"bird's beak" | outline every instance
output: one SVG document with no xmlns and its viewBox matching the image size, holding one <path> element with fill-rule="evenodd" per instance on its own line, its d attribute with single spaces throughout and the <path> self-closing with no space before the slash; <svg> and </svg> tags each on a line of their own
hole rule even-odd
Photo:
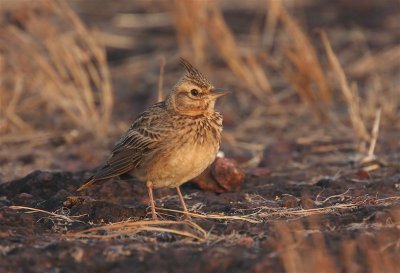
<svg viewBox="0 0 400 273">
<path fill-rule="evenodd" d="M 231 93 L 231 92 L 225 89 L 217 88 L 215 88 L 213 87 L 208 94 L 210 96 L 214 99 L 216 99 L 223 96 L 228 94 Z"/>
</svg>

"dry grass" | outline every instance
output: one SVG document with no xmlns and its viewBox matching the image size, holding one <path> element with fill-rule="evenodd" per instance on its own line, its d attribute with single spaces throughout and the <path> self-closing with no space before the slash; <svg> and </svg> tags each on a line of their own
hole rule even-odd
<svg viewBox="0 0 400 273">
<path fill-rule="evenodd" d="M 164 83 L 164 69 L 166 61 L 164 57 L 162 57 L 160 61 L 160 73 L 158 85 L 158 94 L 157 101 L 160 102 L 164 100 L 163 81 Z"/>
<path fill-rule="evenodd" d="M 141 220 L 137 221 L 129 220 L 90 228 L 79 232 L 71 232 L 65 235 L 71 238 L 84 238 L 111 239 L 127 235 L 131 236 L 143 232 L 151 232 L 170 233 L 202 241 L 206 240 L 208 236 L 208 233 L 195 223 L 191 221 L 186 221 L 164 220 L 160 221 L 156 220 Z M 55 226 L 59 226 L 77 222 L 83 222 L 78 219 L 86 215 L 74 216 L 70 216 L 68 211 L 61 210 L 54 212 L 50 212 L 35 208 L 23 206 L 11 206 L 8 208 L 29 213 L 40 213 L 45 215 L 42 219 L 46 218 L 52 221 Z M 61 230 L 57 227 L 57 231 Z M 65 228 L 63 231 L 67 231 Z"/>
<path fill-rule="evenodd" d="M 109 125 L 113 100 L 111 85 L 103 48 L 96 42 L 91 34 L 72 10 L 62 0 L 54 2 L 38 1 L 31 6 L 24 1 L 6 5 L 3 12 L 10 10 L 14 20 L 3 25 L 1 39 L 7 42 L 1 44 L 0 70 L 8 72 L 2 75 L 0 86 L 2 111 L 0 128 L 3 133 L 42 129 L 47 126 L 52 128 L 77 127 L 100 138 L 106 135 Z M 242 99 L 251 94 L 251 103 L 261 107 L 254 107 L 255 116 L 242 122 L 253 128 L 273 123 L 268 118 L 269 111 L 277 111 L 271 104 L 280 104 L 295 92 L 320 120 L 339 123 L 331 106 L 336 84 L 321 61 L 322 57 L 315 48 L 309 36 L 298 21 L 289 13 L 282 1 L 266 1 L 265 25 L 254 23 L 248 33 L 249 40 L 244 42 L 238 39 L 227 24 L 217 1 L 191 1 L 171 1 L 167 9 L 171 10 L 181 54 L 200 66 L 209 67 L 214 60 L 223 60 L 234 76 L 227 81 L 236 86 L 237 96 Z M 396 119 L 399 103 L 395 96 L 395 86 L 369 92 L 374 95 L 362 98 L 358 95 L 355 83 L 349 84 L 344 71 L 326 36 L 322 34 L 323 41 L 332 70 L 340 83 L 340 90 L 347 106 L 350 120 L 359 140 L 370 142 L 369 123 L 378 108 L 382 108 L 383 118 Z M 359 77 L 389 70 L 396 66 L 398 51 L 397 46 L 378 54 L 363 56 L 349 68 L 350 73 Z M 271 69 L 277 71 L 293 90 L 278 91 L 268 75 Z M 137 15 L 118 15 L 114 21 L 118 26 L 139 28 Z M 165 13 L 158 13 L 146 19 L 151 21 L 149 26 L 171 24 Z M 37 121 L 46 119 L 43 113 L 60 116 L 58 120 L 49 125 L 44 125 Z M 293 115 L 292 110 L 281 106 L 277 108 L 283 117 Z M 282 117 L 275 126 L 284 127 L 288 120 Z M 245 135 L 247 130 L 238 130 L 238 139 Z M 135 65 L 142 66 L 141 58 L 135 58 Z M 231 142 L 241 146 L 234 135 Z M 114 38 L 108 36 L 107 40 L 110 44 Z M 377 96 L 381 90 L 386 96 Z M 48 24 L 55 20 L 60 24 Z M 158 83 L 162 86 L 163 75 Z M 278 49 L 271 53 L 272 46 Z M 258 111 L 267 105 L 267 110 Z"/>
<path fill-rule="evenodd" d="M 131 236 L 141 232 L 150 232 L 169 233 L 186 237 L 200 241 L 206 240 L 208 236 L 207 232 L 194 222 L 188 221 L 160 221 L 156 220 L 132 221 L 128 220 L 123 222 L 113 223 L 106 225 L 92 228 L 79 232 L 70 233 L 65 236 L 75 238 L 85 238 L 110 239 L 125 236 Z"/>
<path fill-rule="evenodd" d="M 295 222 L 288 224 L 278 223 L 274 225 L 273 232 L 277 234 L 276 249 L 277 254 L 282 262 L 284 268 L 286 273 L 315 272 L 319 272 L 323 267 L 325 272 L 330 273 L 339 272 L 336 262 L 330 256 L 325 244 L 322 234 L 317 232 L 310 233 L 300 222 Z"/>
<path fill-rule="evenodd" d="M 23 206 L 10 206 L 9 209 L 20 210 L 25 211 L 25 213 L 42 213 L 57 220 L 61 220 L 69 223 L 78 222 L 82 222 L 79 220 L 77 220 L 83 216 L 68 216 L 69 212 L 66 212 L 63 210 L 55 212 L 50 212 L 43 210 L 35 208 Z"/>
<path fill-rule="evenodd" d="M 32 213 L 44 215 L 43 217 L 39 218 L 38 222 L 43 221 L 41 220 L 46 220 L 52 223 L 52 230 L 59 233 L 63 233 L 67 232 L 71 225 L 78 222 L 83 223 L 84 222 L 79 219 L 86 215 L 71 216 L 69 209 L 63 207 L 53 212 L 48 211 L 30 207 L 22 206 L 11 206 L 8 208 L 15 210 L 21 211 L 24 213 L 30 214 Z"/>
<path fill-rule="evenodd" d="M 367 131 L 361 116 L 360 107 L 359 97 L 356 92 L 355 88 L 351 88 L 348 83 L 344 72 L 339 62 L 337 57 L 333 51 L 330 45 L 329 41 L 325 32 L 321 32 L 321 37 L 331 65 L 333 70 L 337 76 L 339 81 L 342 93 L 348 106 L 350 119 L 355 132 L 359 138 L 366 141 L 370 139 L 370 135 Z"/>
<path fill-rule="evenodd" d="M 227 25 L 224 19 L 216 1 L 201 1 L 192 0 L 188 1 L 173 1 L 172 9 L 176 23 L 176 29 L 178 37 L 178 41 L 183 54 L 188 58 L 193 60 L 200 65 L 211 59 L 209 52 L 211 44 L 217 50 L 219 55 L 238 79 L 244 82 L 244 90 L 250 93 L 263 102 L 269 101 L 275 102 L 275 97 L 273 96 L 270 83 L 266 74 L 263 70 L 255 52 L 242 53 L 237 43 L 233 34 Z"/>
<path fill-rule="evenodd" d="M 0 27 L 0 54 L 1 66 L 0 91 L 2 115 L 1 114 L 2 133 L 16 133 L 28 130 L 46 130 L 79 128 L 83 131 L 87 132 L 98 138 L 102 138 L 107 135 L 112 111 L 113 97 L 111 83 L 106 61 L 104 49 L 95 41 L 92 35 L 72 9 L 63 1 L 36 1 L 32 4 L 25 1 L 15 1 L 13 5 L 0 6 L 0 14 L 4 17 L 9 14 L 9 18 Z"/>
<path fill-rule="evenodd" d="M 237 90 L 250 92 L 265 105 L 265 101 L 278 102 L 288 94 L 279 94 L 272 86 L 267 75 L 269 67 L 280 72 L 307 106 L 309 106 L 321 121 L 337 122 L 336 113 L 332 113 L 332 106 L 336 84 L 336 79 L 331 77 L 327 68 L 323 66 L 320 55 L 312 43 L 310 38 L 298 22 L 287 10 L 282 1 L 266 1 L 267 5 L 264 34 L 260 34 L 261 31 L 254 31 L 247 36 L 256 36 L 255 40 L 260 42 L 255 44 L 250 41 L 239 45 L 236 38 L 225 21 L 217 2 L 189 1 L 173 1 L 172 9 L 180 48 L 183 54 L 200 65 L 209 63 L 211 59 L 216 59 L 213 53 L 217 51 L 217 59 L 222 59 L 240 82 L 234 84 L 242 86 Z M 356 83 L 349 84 L 344 71 L 325 34 L 321 31 L 322 40 L 331 67 L 339 82 L 340 90 L 347 106 L 352 128 L 356 133 L 358 141 L 370 141 L 371 137 L 366 125 L 375 114 L 376 110 L 382 106 L 382 113 L 389 113 L 393 117 L 398 114 L 396 108 L 400 104 L 398 99 L 393 100 L 393 87 L 389 90 L 381 90 L 369 93 L 385 92 L 388 96 L 378 96 L 362 98 L 357 94 Z M 375 57 L 363 57 L 350 68 L 351 73 L 358 75 L 364 75 L 377 71 L 383 71 L 397 66 L 396 62 L 398 53 L 397 48 L 392 48 Z M 270 55 L 268 51 L 273 43 L 279 50 L 275 53 Z M 387 63 L 380 61 L 379 56 L 384 57 Z M 281 38 L 274 41 L 274 33 Z M 395 59 L 390 60 L 390 56 Z M 250 30 L 258 29 L 255 27 Z"/>
<path fill-rule="evenodd" d="M 284 53 L 285 61 L 280 69 L 287 78 L 301 98 L 313 109 L 320 119 L 326 120 L 328 116 L 326 112 L 326 106 L 331 103 L 332 95 L 330 86 L 321 65 L 317 52 L 307 35 L 296 20 L 289 13 L 281 1 L 269 1 L 268 10 L 269 12 L 267 18 L 276 18 L 277 23 L 270 23 L 267 25 L 275 25 L 278 23 L 282 23 L 284 34 L 288 39 L 284 48 Z"/>
<path fill-rule="evenodd" d="M 193 61 L 200 66 L 205 62 L 207 41 L 205 37 L 206 33 L 203 28 L 202 23 L 205 19 L 206 14 L 205 5 L 199 1 L 191 1 L 193 0 L 186 1 L 172 0 L 172 5 L 177 34 L 177 40 L 183 56 L 191 56 Z"/>
<path fill-rule="evenodd" d="M 320 118 L 326 118 L 323 106 L 331 101 L 331 93 L 330 88 L 317 56 L 316 51 L 306 35 L 295 20 L 287 11 L 281 1 L 268 1 L 266 23 L 268 32 L 272 33 L 276 32 L 277 25 L 282 23 L 284 33 L 289 39 L 284 51 L 286 60 L 289 65 L 282 65 L 266 52 L 262 45 L 248 43 L 245 48 L 239 46 L 234 35 L 226 23 L 217 2 L 211 1 L 204 2 L 193 0 L 189 1 L 175 1 L 172 7 L 176 21 L 176 26 L 180 47 L 184 55 L 193 58 L 197 63 L 201 64 L 212 58 L 210 49 L 216 49 L 219 57 L 223 59 L 235 76 L 243 82 L 243 88 L 265 103 L 265 100 L 276 104 L 279 100 L 277 94 L 273 92 L 267 73 L 264 68 L 266 64 L 272 65 L 274 69 L 279 69 L 284 74 L 303 100 L 314 109 Z M 255 30 L 256 41 L 262 40 L 259 33 Z M 273 43 L 272 39 L 268 40 Z"/>
<path fill-rule="evenodd" d="M 188 213 L 193 218 L 231 222 L 234 221 L 242 221 L 254 224 L 261 223 L 265 221 L 272 223 L 273 227 L 279 229 L 278 235 L 283 237 L 277 241 L 277 251 L 280 252 L 282 247 L 291 249 L 292 244 L 299 244 L 303 239 L 304 233 L 310 233 L 303 230 L 303 227 L 299 226 L 299 219 L 304 218 L 311 222 L 316 217 L 327 214 L 336 215 L 357 209 L 368 207 L 372 205 L 375 207 L 391 207 L 399 203 L 400 197 L 395 196 L 386 198 L 379 199 L 368 197 L 352 198 L 344 202 L 312 209 L 293 208 L 260 206 L 253 209 L 253 213 L 241 215 L 235 215 Z M 223 238 L 219 235 L 214 233 L 205 231 L 200 225 L 192 221 L 162 220 L 129 220 L 98 226 L 77 232 L 70 232 L 65 236 L 75 238 L 110 239 L 124 236 L 130 236 L 144 232 L 150 232 L 169 233 L 201 241 L 230 241 L 226 238 Z M 75 216 L 70 216 L 68 211 L 61 210 L 56 212 L 49 212 L 44 210 L 22 206 L 11 206 L 10 209 L 20 210 L 26 213 L 41 213 L 46 216 L 42 218 L 50 219 L 54 223 L 59 223 L 63 221 L 64 225 L 76 222 L 83 222 L 78 219 L 85 215 Z M 326 248 L 321 238 L 314 238 L 313 243 L 310 245 L 325 254 Z M 284 265 L 290 267 L 290 263 L 298 264 L 300 261 L 295 262 L 298 258 L 298 253 L 293 253 L 288 257 L 284 257 Z M 400 219 L 395 211 L 391 223 L 380 227 L 375 225 L 375 229 L 391 227 L 396 227 Z M 288 225 L 282 223 L 282 219 L 295 219 L 294 224 Z M 156 208 L 160 211 L 179 213 L 184 214 L 180 211 L 162 208 Z M 337 195 L 327 198 L 323 203 L 328 200 L 344 195 Z M 303 264 L 309 266 L 313 266 L 313 262 Z M 307 270 L 298 272 L 317 272 Z M 364 229 L 366 224 L 357 228 Z M 292 272 L 290 268 L 286 268 L 287 272 Z M 294 237 L 287 235 L 291 233 Z M 318 231 L 314 234 L 321 234 Z M 294 260 L 289 262 L 287 259 Z M 320 226 L 314 223 L 314 226 Z M 314 244 L 323 244 L 315 246 Z"/>
<path fill-rule="evenodd" d="M 55 232 L 64 234 L 63 238 L 78 240 L 111 240 L 116 239 L 115 243 L 125 244 L 128 238 L 130 244 L 136 240 L 144 247 L 148 247 L 149 243 L 159 247 L 160 242 L 156 239 L 168 234 L 176 236 L 173 245 L 183 247 L 189 245 L 228 247 L 243 247 L 251 249 L 257 241 L 268 247 L 264 247 L 260 257 L 266 261 L 276 263 L 274 269 L 282 267 L 282 272 L 293 273 L 302 273 L 325 272 L 333 273 L 346 272 L 361 272 L 367 268 L 369 272 L 378 273 L 397 273 L 397 262 L 400 245 L 399 233 L 400 223 L 399 196 L 379 199 L 368 197 L 348 198 L 344 201 L 334 202 L 340 197 L 347 196 L 345 191 L 344 193 L 328 197 L 319 203 L 322 207 L 314 209 L 290 209 L 282 207 L 269 208 L 265 207 L 254 208 L 255 213 L 248 215 L 237 215 L 233 216 L 193 213 L 189 214 L 197 221 L 164 220 L 160 221 L 148 220 L 128 220 L 114 223 L 97 225 L 79 232 L 71 232 L 65 223 L 81 222 L 78 216 L 71 216 L 65 211 L 48 212 L 40 209 L 21 206 L 13 206 L 9 208 L 29 213 L 37 213 L 45 215 L 41 219 L 50 219 L 56 228 L 52 228 Z M 239 224 L 240 234 L 234 230 L 229 233 L 225 233 L 225 228 L 206 230 L 202 227 L 203 219 L 220 223 L 229 226 L 234 221 L 244 221 L 250 223 L 249 228 L 256 223 L 266 225 L 265 231 L 259 229 L 256 235 L 250 231 L 246 234 Z M 340 221 L 336 223 L 334 217 L 351 217 L 351 211 L 374 207 L 373 211 L 386 212 L 385 221 L 370 220 L 375 214 L 365 214 L 365 218 L 357 221 Z M 264 269 L 263 263 L 257 262 L 256 266 Z M 162 209 L 168 212 L 180 213 L 179 211 Z M 341 230 L 345 236 L 337 238 Z M 385 210 L 378 210 L 377 207 L 385 207 Z M 327 203 L 334 203 L 332 205 L 323 206 Z"/>
<path fill-rule="evenodd" d="M 255 224 L 256 223 L 260 223 L 261 221 L 256 218 L 257 214 L 241 215 L 234 215 L 214 214 L 210 214 L 189 212 L 188 215 L 194 218 L 205 219 L 209 219 L 227 221 L 243 221 Z M 170 209 L 162 208 L 157 208 L 157 210 L 161 211 L 179 213 L 185 215 L 186 213 L 182 211 Z"/>
<path fill-rule="evenodd" d="M 360 109 L 364 117 L 371 119 L 374 118 L 375 113 L 374 109 L 381 108 L 384 119 L 391 123 L 399 117 L 399 97 L 398 95 L 399 85 L 396 80 L 392 80 L 393 72 L 398 76 L 398 70 L 400 66 L 400 46 L 395 46 L 393 47 L 376 52 L 371 52 L 368 48 L 365 54 L 351 64 L 347 70 L 349 75 L 358 79 L 368 79 L 368 89 L 366 92 L 366 97 L 362 100 L 360 104 L 365 106 Z M 362 46 L 366 47 L 367 42 L 361 32 L 362 40 Z"/>
<path fill-rule="evenodd" d="M 308 221 L 294 221 L 287 223 L 278 222 L 274 224 L 272 229 L 273 239 L 271 240 L 275 245 L 276 250 L 272 255 L 278 256 L 284 268 L 285 272 L 292 273 L 327 272 L 331 273 L 344 272 L 361 272 L 360 259 L 366 261 L 369 272 L 379 273 L 388 272 L 397 272 L 397 256 L 393 251 L 399 244 L 398 235 L 398 218 L 395 220 L 397 224 L 384 226 L 385 232 L 375 232 L 372 230 L 369 232 L 358 234 L 356 239 L 350 239 L 342 240 L 340 247 L 340 255 L 336 259 L 327 245 L 323 232 L 323 222 L 317 218 L 309 218 Z"/>
<path fill-rule="evenodd" d="M 349 211 L 356 209 L 368 207 L 372 205 L 377 206 L 391 206 L 395 205 L 399 203 L 400 197 L 391 197 L 387 198 L 379 199 L 368 197 L 361 197 L 354 200 L 352 199 L 347 202 L 339 203 L 332 205 L 309 209 L 293 208 L 294 209 L 282 208 L 278 208 L 263 206 L 257 208 L 257 212 L 251 216 L 256 216 L 261 219 L 276 219 L 277 217 L 288 218 L 306 217 L 308 216 L 328 214 L 334 214 Z"/>
</svg>

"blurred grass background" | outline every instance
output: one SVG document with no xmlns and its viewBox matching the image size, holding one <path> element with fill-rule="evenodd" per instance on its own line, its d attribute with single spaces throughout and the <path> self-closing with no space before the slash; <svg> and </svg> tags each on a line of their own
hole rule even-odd
<svg viewBox="0 0 400 273">
<path fill-rule="evenodd" d="M 390 132 L 390 128 L 397 127 L 400 108 L 399 83 L 400 57 L 399 6 L 397 1 L 315 1 L 309 0 L 287 1 L 157 1 L 97 1 L 91 0 L 23 1 L 0 0 L 0 137 L 3 180 L 23 176 L 34 166 L 41 168 L 77 170 L 95 166 L 103 159 L 108 149 L 129 125 L 134 116 L 156 100 L 158 88 L 167 92 L 181 74 L 177 59 L 182 56 L 196 64 L 216 85 L 233 90 L 233 95 L 218 106 L 225 116 L 224 148 L 230 155 L 252 157 L 260 153 L 278 137 L 283 135 L 288 139 L 331 139 L 336 137 L 350 139 L 358 146 L 360 153 L 366 154 L 374 141 L 371 130 L 378 115 L 383 132 Z"/>
</svg>

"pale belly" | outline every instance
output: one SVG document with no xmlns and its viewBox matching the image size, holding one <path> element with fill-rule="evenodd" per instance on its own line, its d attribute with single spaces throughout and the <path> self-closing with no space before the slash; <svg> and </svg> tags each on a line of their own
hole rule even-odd
<svg viewBox="0 0 400 273">
<path fill-rule="evenodd" d="M 155 188 L 170 187 L 170 188 L 179 186 L 202 173 L 214 160 L 219 148 L 217 143 L 200 144 L 185 144 L 179 147 L 174 147 L 174 149 L 153 156 L 147 163 L 146 172 L 138 170 L 136 174 L 139 178 L 145 181 L 152 181 Z"/>
</svg>

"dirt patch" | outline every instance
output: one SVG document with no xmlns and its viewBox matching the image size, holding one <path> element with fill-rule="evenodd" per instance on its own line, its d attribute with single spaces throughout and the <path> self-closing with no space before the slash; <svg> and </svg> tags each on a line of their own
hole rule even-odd
<svg viewBox="0 0 400 273">
<path fill-rule="evenodd" d="M 377 254 L 390 261 L 399 256 L 400 195 L 400 167 L 388 166 L 372 173 L 369 179 L 360 179 L 357 168 L 348 168 L 340 175 L 317 178 L 322 172 L 317 167 L 308 168 L 306 173 L 288 165 L 284 170 L 260 177 L 248 173 L 241 191 L 219 193 L 202 191 L 193 184 L 183 185 L 183 192 L 190 210 L 193 214 L 191 222 L 207 233 L 202 234 L 185 225 L 180 225 L 183 215 L 162 208 L 180 210 L 179 201 L 173 189 L 156 190 L 156 203 L 163 221 L 174 221 L 166 225 L 156 224 L 152 226 L 168 228 L 172 231 L 149 230 L 148 199 L 144 185 L 139 181 L 114 180 L 94 187 L 78 197 L 75 191 L 89 174 L 85 172 L 77 173 L 62 172 L 56 173 L 36 171 L 24 178 L 0 185 L 2 207 L 0 211 L 1 225 L 1 254 L 8 262 L 1 265 L 1 272 L 14 272 L 17 266 L 21 272 L 39 272 L 56 268 L 64 272 L 129 272 L 134 268 L 136 272 L 186 272 L 189 264 L 192 272 L 285 272 L 290 259 L 306 259 L 311 267 L 317 267 L 321 261 L 309 254 L 327 255 L 321 263 L 333 263 L 336 270 L 346 270 L 356 260 L 361 273 L 370 267 L 368 256 Z M 301 158 L 307 158 L 309 162 L 321 160 L 321 155 L 312 154 L 306 149 L 302 149 Z M 131 227 L 131 233 L 123 232 L 134 223 L 140 223 L 146 227 L 139 231 Z M 125 225 L 118 228 L 110 229 L 122 220 Z M 197 239 L 184 233 L 197 235 Z M 351 257 L 346 256 L 347 251 Z"/>
</svg>

